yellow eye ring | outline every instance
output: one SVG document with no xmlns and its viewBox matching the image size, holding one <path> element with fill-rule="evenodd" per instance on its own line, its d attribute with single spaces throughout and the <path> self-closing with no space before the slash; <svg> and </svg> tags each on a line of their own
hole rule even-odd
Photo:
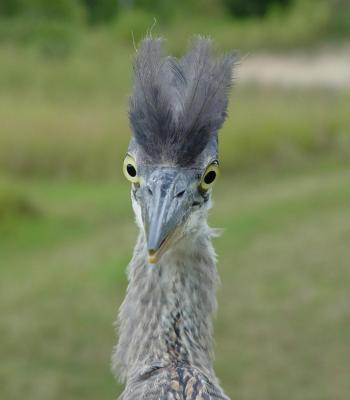
<svg viewBox="0 0 350 400">
<path fill-rule="evenodd" d="M 215 162 L 209 165 L 206 169 L 201 179 L 199 186 L 201 190 L 208 190 L 214 183 L 216 179 L 219 174 L 219 169 L 218 164 L 219 163 Z"/>
<path fill-rule="evenodd" d="M 127 155 L 124 160 L 123 165 L 123 172 L 127 180 L 133 183 L 139 183 L 140 179 L 137 173 L 136 163 L 134 159 L 129 155 Z"/>
</svg>

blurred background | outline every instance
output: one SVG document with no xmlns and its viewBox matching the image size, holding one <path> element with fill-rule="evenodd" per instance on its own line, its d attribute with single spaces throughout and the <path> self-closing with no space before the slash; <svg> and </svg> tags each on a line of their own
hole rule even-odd
<svg viewBox="0 0 350 400">
<path fill-rule="evenodd" d="M 184 50 L 193 34 L 212 35 L 218 51 L 235 49 L 240 56 L 227 121 L 220 135 L 222 175 L 214 191 L 215 205 L 209 218 L 212 226 L 225 228 L 224 235 L 215 240 L 222 284 L 219 290 L 219 311 L 215 323 L 216 370 L 228 395 L 240 400 L 297 400 L 348 399 L 350 391 L 350 167 L 350 1 L 344 0 L 111 0 L 0 0 L 0 398 L 5 400 L 114 399 L 122 388 L 110 374 L 110 355 L 116 340 L 113 324 L 126 287 L 125 267 L 129 261 L 136 236 L 129 198 L 129 186 L 122 177 L 121 166 L 130 134 L 127 117 L 127 99 L 131 86 L 131 63 L 135 45 L 147 32 L 166 37 L 168 50 L 177 56 Z"/>
</svg>

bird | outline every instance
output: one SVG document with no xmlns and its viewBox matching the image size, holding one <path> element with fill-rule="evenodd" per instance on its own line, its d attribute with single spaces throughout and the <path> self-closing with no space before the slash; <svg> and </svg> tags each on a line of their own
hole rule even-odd
<svg viewBox="0 0 350 400">
<path fill-rule="evenodd" d="M 213 369 L 212 330 L 212 319 L 217 307 L 216 292 L 218 277 L 215 252 L 211 240 L 217 231 L 210 228 L 207 221 L 208 210 L 211 206 L 212 188 L 219 174 L 218 133 L 226 118 L 230 91 L 233 84 L 234 51 L 218 56 L 214 55 L 212 39 L 200 36 L 193 38 L 187 51 L 181 58 L 164 54 L 164 39 L 148 37 L 142 39 L 135 53 L 133 68 L 134 75 L 132 92 L 129 99 L 129 120 L 132 133 L 123 165 L 124 175 L 131 184 L 131 202 L 139 232 L 132 258 L 127 268 L 128 284 L 125 298 L 120 308 L 116 325 L 120 337 L 112 355 L 112 370 L 125 385 L 120 400 L 181 400 L 208 400 L 229 399 L 225 394 Z"/>
</svg>

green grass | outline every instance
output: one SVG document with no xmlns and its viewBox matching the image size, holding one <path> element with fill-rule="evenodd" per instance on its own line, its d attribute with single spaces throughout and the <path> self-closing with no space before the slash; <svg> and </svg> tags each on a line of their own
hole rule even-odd
<svg viewBox="0 0 350 400">
<path fill-rule="evenodd" d="M 107 55 L 105 49 L 99 49 L 97 40 L 80 54 L 59 62 L 42 59 L 31 51 L 21 54 L 14 48 L 0 47 L 0 58 L 5 61 L 0 64 L 0 118 L 1 122 L 0 143 L 0 167 L 4 173 L 21 176 L 72 177 L 113 177 L 120 168 L 130 136 L 130 131 L 127 118 L 127 99 L 131 84 L 130 72 L 131 52 L 119 46 L 114 53 Z M 339 159 L 348 159 L 350 155 L 350 97 L 349 92 L 317 89 L 309 90 L 284 90 L 242 86 L 238 84 L 233 92 L 229 110 L 229 117 L 220 135 L 221 159 L 225 169 L 232 172 L 249 168 L 259 168 L 262 164 L 295 166 L 307 162 L 310 158 L 322 156 L 326 153 Z"/>
<path fill-rule="evenodd" d="M 126 288 L 125 271 L 136 238 L 127 185 L 121 178 L 121 166 L 130 134 L 127 118 L 127 98 L 131 85 L 131 25 L 133 14 L 124 16 L 113 26 L 77 33 L 75 47 L 63 54 L 50 53 L 50 40 L 44 42 L 44 50 L 36 43 L 19 44 L 14 40 L 0 40 L 0 318 L 0 397 L 5 399 L 52 400 L 101 399 L 114 398 L 121 390 L 109 371 L 110 354 L 116 339 L 112 325 Z M 271 89 L 238 85 L 233 92 L 227 121 L 220 135 L 220 157 L 223 175 L 215 190 L 216 203 L 211 216 L 212 225 L 226 228 L 224 235 L 215 241 L 223 284 L 219 292 L 220 307 L 216 325 L 216 370 L 231 397 L 246 400 L 264 399 L 309 400 L 347 399 L 350 388 L 348 289 L 350 283 L 348 239 L 350 232 L 349 214 L 350 92 L 318 89 Z M 165 28 L 170 47 L 176 54 L 183 48 L 189 34 L 201 32 L 211 33 L 223 49 L 237 47 L 244 52 L 253 48 L 263 49 L 266 41 L 274 48 L 289 47 L 304 41 L 314 42 L 315 26 L 309 26 L 299 14 L 284 21 L 284 35 L 279 35 L 281 24 L 272 14 L 269 21 L 234 23 L 221 19 L 181 21 Z M 140 14 L 134 37 L 142 36 L 150 17 Z M 26 26 L 18 25 L 27 39 Z M 59 32 L 54 31 L 54 39 L 59 41 Z"/>
<path fill-rule="evenodd" d="M 131 88 L 131 64 L 134 51 L 130 43 L 124 43 L 121 29 L 123 18 L 115 25 L 85 32 L 77 49 L 64 57 L 51 57 L 43 54 L 34 46 L 21 46 L 11 42 L 0 42 L 0 168 L 2 174 L 21 176 L 87 178 L 114 177 L 120 167 L 130 135 L 127 113 L 127 101 Z M 299 90 L 273 89 L 242 86 L 238 83 L 233 92 L 229 110 L 229 117 L 220 136 L 222 162 L 226 170 L 232 172 L 249 168 L 260 168 L 261 164 L 297 166 L 326 153 L 338 159 L 348 159 L 350 155 L 350 92 L 319 89 Z M 183 49 L 191 33 L 204 31 L 212 34 L 221 50 L 235 47 L 234 35 L 229 35 L 225 42 L 217 31 L 228 27 L 215 21 L 198 22 L 189 24 L 185 20 L 181 26 L 182 35 L 187 38 L 181 40 L 179 24 L 175 23 L 168 27 L 169 47 L 176 52 Z M 123 29 L 133 30 L 127 23 Z M 246 37 L 240 33 L 237 37 Z"/>
<path fill-rule="evenodd" d="M 21 187 L 6 179 L 0 179 L 0 220 L 2 223 L 10 218 L 20 216 L 32 216 L 37 215 L 40 211 L 38 207 L 35 203 L 27 193 L 23 191 Z"/>
<path fill-rule="evenodd" d="M 347 400 L 349 391 L 350 351 L 349 287 L 350 281 L 348 240 L 350 232 L 350 173 L 346 166 L 326 163 L 295 173 L 244 174 L 223 178 L 215 189 L 215 204 L 210 219 L 212 225 L 225 228 L 224 235 L 214 241 L 219 257 L 219 270 L 223 282 L 219 291 L 219 312 L 215 324 L 216 354 L 216 370 L 228 394 L 236 399 Z M 0 239 L 1 356 L 0 379 L 1 397 L 5 399 L 78 399 L 115 398 L 121 389 L 114 381 L 109 371 L 110 352 L 116 340 L 112 324 L 126 288 L 124 270 L 130 257 L 137 232 L 133 224 L 127 184 L 104 181 L 100 183 L 32 179 L 16 181 L 24 196 L 31 197 L 42 213 L 30 215 L 13 214 L 10 224 L 1 225 Z"/>
</svg>

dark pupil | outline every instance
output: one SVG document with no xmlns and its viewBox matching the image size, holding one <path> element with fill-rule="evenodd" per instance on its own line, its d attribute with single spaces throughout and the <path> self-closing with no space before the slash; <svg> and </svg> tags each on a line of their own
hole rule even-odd
<svg viewBox="0 0 350 400">
<path fill-rule="evenodd" d="M 210 171 L 205 175 L 204 180 L 204 181 L 206 184 L 210 184 L 215 180 L 216 176 L 216 172 L 214 171 Z"/>
<path fill-rule="evenodd" d="M 134 166 L 130 164 L 128 164 L 126 168 L 128 173 L 131 177 L 135 177 L 136 175 L 136 170 Z"/>
</svg>

